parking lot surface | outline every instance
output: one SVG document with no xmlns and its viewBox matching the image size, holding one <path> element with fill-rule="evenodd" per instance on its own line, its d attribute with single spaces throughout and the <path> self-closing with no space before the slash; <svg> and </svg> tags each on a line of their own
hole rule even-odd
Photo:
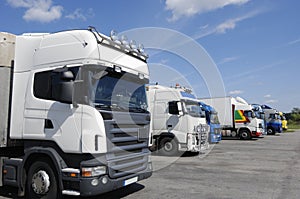
<svg viewBox="0 0 300 199">
<path fill-rule="evenodd" d="M 285 198 L 300 199 L 300 130 L 292 133 L 283 133 L 278 136 L 266 136 L 262 138 L 247 140 L 223 140 L 218 144 L 211 146 L 211 151 L 206 154 L 186 154 L 182 157 L 165 157 L 153 154 L 152 158 L 154 169 L 153 175 L 150 178 L 106 194 L 93 197 L 93 199 L 104 198 L 124 198 L 128 199 L 147 198 L 184 198 L 207 199 L 218 199 L 245 198 L 281 199 Z M 2 188 L 0 191 L 0 198 L 15 198 L 16 193 L 11 190 Z"/>
</svg>

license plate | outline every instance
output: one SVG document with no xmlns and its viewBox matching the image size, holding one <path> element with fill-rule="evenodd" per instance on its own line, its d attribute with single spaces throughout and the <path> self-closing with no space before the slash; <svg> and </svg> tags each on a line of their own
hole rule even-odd
<svg viewBox="0 0 300 199">
<path fill-rule="evenodd" d="M 136 175 L 136 177 L 128 179 L 124 181 L 124 186 L 126 186 L 130 184 L 134 183 L 138 181 L 138 177 Z"/>
</svg>

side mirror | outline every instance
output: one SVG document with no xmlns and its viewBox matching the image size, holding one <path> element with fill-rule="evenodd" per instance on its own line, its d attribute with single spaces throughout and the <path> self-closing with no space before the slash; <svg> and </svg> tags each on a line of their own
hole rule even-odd
<svg viewBox="0 0 300 199">
<path fill-rule="evenodd" d="M 54 85 L 53 84 L 52 95 L 54 99 L 54 100 L 65 103 L 69 103 L 70 104 L 72 103 L 73 87 L 73 82 L 59 82 L 58 84 Z"/>
<path fill-rule="evenodd" d="M 62 71 L 57 75 L 53 76 L 52 83 L 52 94 L 53 100 L 59 101 L 60 102 L 72 104 L 72 99 L 74 88 L 74 81 L 73 83 L 74 78 L 74 74 L 70 71 Z"/>
<path fill-rule="evenodd" d="M 183 115 L 184 115 L 182 103 L 179 101 L 178 103 L 177 101 L 178 115 L 182 116 Z"/>
<path fill-rule="evenodd" d="M 87 99 L 86 95 L 87 97 L 87 92 L 85 88 L 84 87 L 84 81 L 82 80 L 75 80 L 73 84 L 74 85 L 74 89 L 72 102 L 74 107 L 77 108 L 79 103 L 83 104 L 87 104 L 88 103 Z"/>
</svg>

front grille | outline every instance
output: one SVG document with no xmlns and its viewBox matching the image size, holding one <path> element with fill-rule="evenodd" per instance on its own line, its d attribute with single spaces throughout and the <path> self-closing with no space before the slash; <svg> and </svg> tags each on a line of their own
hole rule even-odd
<svg viewBox="0 0 300 199">
<path fill-rule="evenodd" d="M 205 144 L 207 141 L 207 133 L 205 132 L 201 132 L 200 134 L 199 132 L 198 140 L 199 140 L 201 145 Z"/>
<path fill-rule="evenodd" d="M 124 116 L 124 118 L 119 115 L 118 121 L 114 120 L 105 120 L 105 126 L 107 134 L 107 142 L 108 152 L 106 156 L 107 158 L 109 170 L 109 176 L 112 178 L 118 178 L 145 170 L 147 167 L 148 161 L 148 157 L 150 153 L 148 149 L 149 131 L 149 121 L 143 120 L 138 120 L 137 123 L 130 121 Z M 147 118 L 145 117 L 140 117 L 147 114 L 136 114 L 136 118 Z"/>
<path fill-rule="evenodd" d="M 218 135 L 221 134 L 221 129 L 219 128 L 214 128 L 214 134 Z"/>
</svg>

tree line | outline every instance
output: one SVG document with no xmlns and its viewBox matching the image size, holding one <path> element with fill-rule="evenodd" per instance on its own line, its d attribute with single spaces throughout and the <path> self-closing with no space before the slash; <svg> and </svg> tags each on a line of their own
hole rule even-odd
<svg viewBox="0 0 300 199">
<path fill-rule="evenodd" d="M 291 112 L 290 113 L 286 113 L 285 115 L 287 120 L 289 120 L 291 122 L 300 123 L 300 108 L 293 108 Z"/>
</svg>

